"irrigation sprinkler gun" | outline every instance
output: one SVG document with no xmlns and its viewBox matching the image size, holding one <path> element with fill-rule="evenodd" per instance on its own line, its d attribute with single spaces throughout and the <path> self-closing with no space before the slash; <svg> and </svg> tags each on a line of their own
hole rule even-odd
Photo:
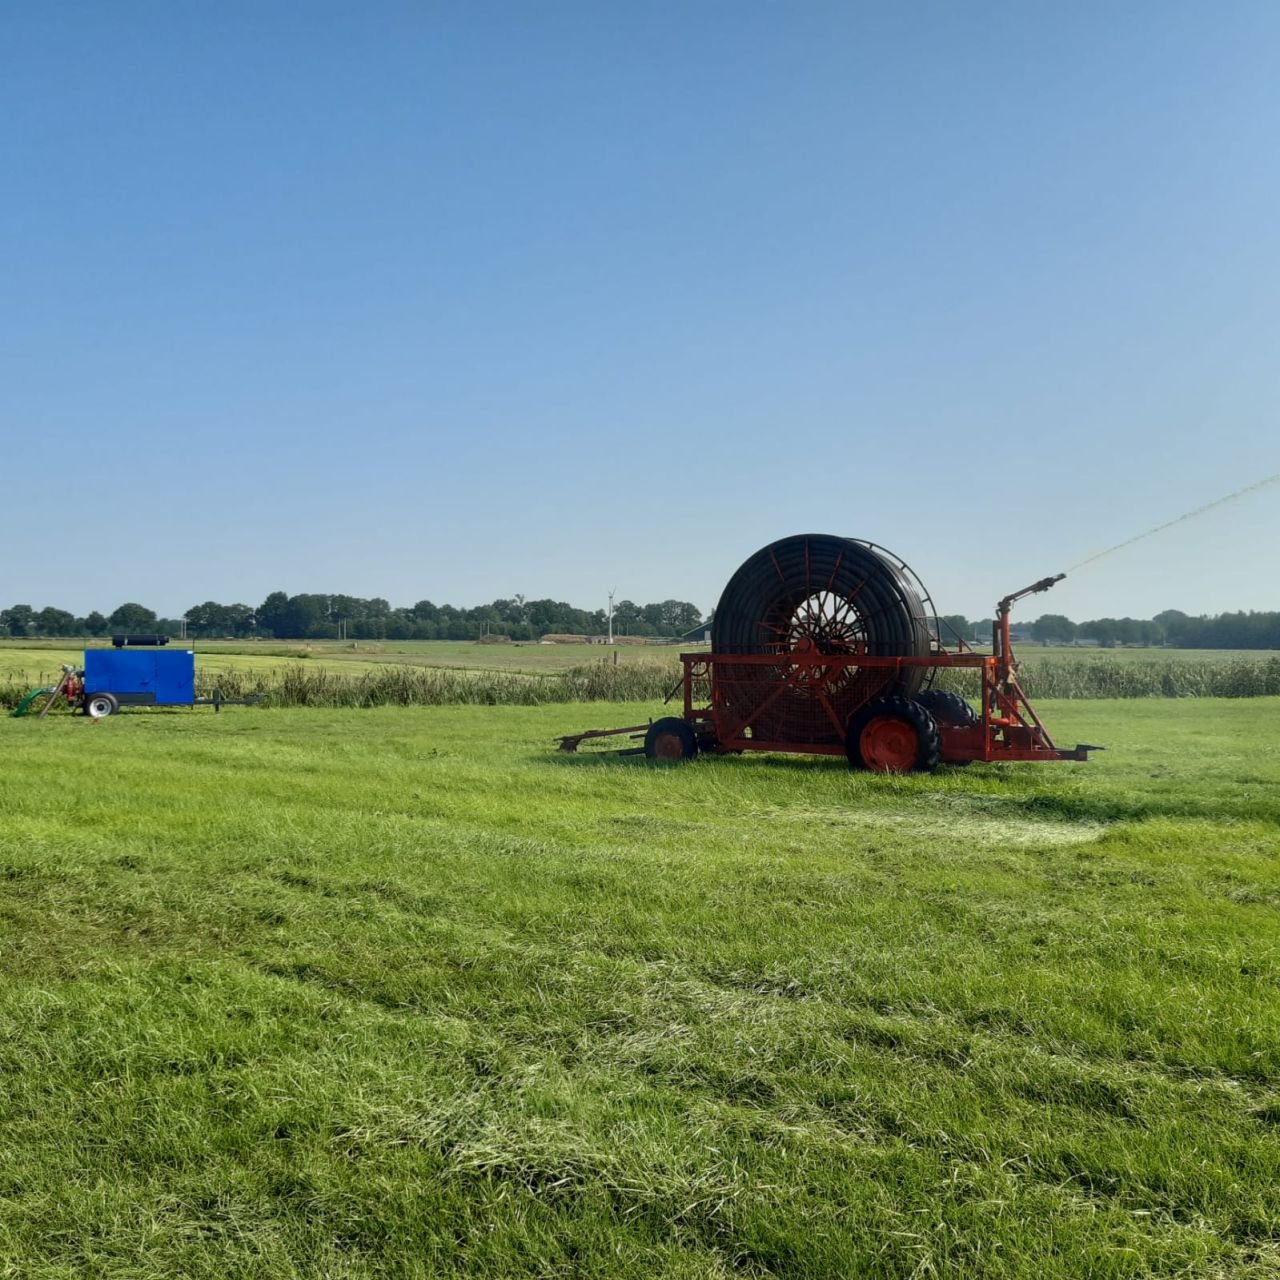
<svg viewBox="0 0 1280 1280">
<path fill-rule="evenodd" d="M 1066 575 L 1049 576 L 998 601 L 990 654 L 978 654 L 959 639 L 953 649 L 942 645 L 936 610 L 926 589 L 904 560 L 871 542 L 826 535 L 799 535 L 770 544 L 745 561 L 726 586 L 712 620 L 711 653 L 681 653 L 682 679 L 669 697 L 683 693 L 683 712 L 651 723 L 563 736 L 559 749 L 574 752 L 583 741 L 625 735 L 642 744 L 621 751 L 666 760 L 689 760 L 701 752 L 730 753 L 753 751 L 845 755 L 853 767 L 882 772 L 931 771 L 940 763 L 960 765 L 978 761 L 1085 761 L 1095 746 L 1057 747 L 1018 683 L 1010 629 L 1011 608 L 1020 599 L 1049 589 Z M 951 669 L 977 670 L 981 689 L 980 711 L 958 694 L 931 687 L 939 672 Z"/>
<path fill-rule="evenodd" d="M 992 626 L 992 653 L 1001 659 L 1000 666 L 1001 678 L 1006 680 L 1015 668 L 1012 653 L 1010 618 L 1013 604 L 1027 596 L 1049 590 L 1067 576 L 1065 572 L 1042 579 L 1031 585 L 1002 598 L 997 605 L 996 618 Z"/>
</svg>

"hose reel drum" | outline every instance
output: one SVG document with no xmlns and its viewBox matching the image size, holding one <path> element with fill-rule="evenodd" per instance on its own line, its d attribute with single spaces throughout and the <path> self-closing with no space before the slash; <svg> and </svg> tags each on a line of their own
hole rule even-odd
<svg viewBox="0 0 1280 1280">
<path fill-rule="evenodd" d="M 718 699 L 728 712 L 751 723 L 752 737 L 778 743 L 833 738 L 833 722 L 843 723 L 873 695 L 916 695 L 933 676 L 929 666 L 900 668 L 862 667 L 843 661 L 826 667 L 807 664 L 802 672 L 786 660 L 789 654 L 888 657 L 928 657 L 936 646 L 937 624 L 929 594 L 908 566 L 886 549 L 864 540 L 811 534 L 783 538 L 761 549 L 744 562 L 725 587 L 712 620 L 711 645 L 717 655 L 776 655 L 778 663 L 718 663 L 716 673 Z"/>
</svg>

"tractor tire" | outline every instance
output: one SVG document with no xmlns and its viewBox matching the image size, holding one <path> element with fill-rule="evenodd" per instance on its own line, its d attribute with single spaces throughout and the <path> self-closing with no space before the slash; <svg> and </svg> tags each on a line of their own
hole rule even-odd
<svg viewBox="0 0 1280 1280">
<path fill-rule="evenodd" d="M 940 760 L 940 737 L 934 717 L 917 700 L 895 695 L 872 699 L 851 718 L 846 738 L 846 751 L 851 767 L 877 772 L 934 772 Z"/>
<path fill-rule="evenodd" d="M 961 728 L 973 726 L 979 723 L 980 717 L 970 703 L 960 695 L 946 691 L 930 689 L 916 695 L 916 701 L 931 714 L 938 725 Z"/>
<path fill-rule="evenodd" d="M 665 717 L 653 723 L 646 733 L 644 744 L 644 754 L 650 759 L 672 762 L 685 761 L 695 758 L 699 749 L 697 738 L 691 726 L 684 720 L 677 717 Z"/>
<path fill-rule="evenodd" d="M 104 692 L 85 696 L 84 704 L 84 714 L 88 717 L 96 720 L 108 717 L 119 710 L 119 702 L 113 694 Z"/>
</svg>

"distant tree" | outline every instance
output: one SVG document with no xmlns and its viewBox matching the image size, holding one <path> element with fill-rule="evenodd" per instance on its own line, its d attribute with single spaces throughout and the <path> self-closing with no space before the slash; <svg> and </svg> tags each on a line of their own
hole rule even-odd
<svg viewBox="0 0 1280 1280">
<path fill-rule="evenodd" d="M 97 610 L 90 612 L 84 620 L 84 628 L 86 633 L 91 636 L 98 636 L 105 635 L 110 625 L 107 618 Z"/>
<path fill-rule="evenodd" d="M 614 630 L 616 634 L 627 635 L 639 635 L 648 634 L 644 621 L 644 615 L 640 606 L 628 598 L 614 604 Z"/>
<path fill-rule="evenodd" d="M 966 639 L 971 635 L 972 625 L 963 615 L 940 615 L 938 619 L 940 632 L 939 637 L 943 644 L 954 644 L 957 638 Z"/>
<path fill-rule="evenodd" d="M 254 610 L 241 602 L 226 606 L 226 621 L 232 634 L 237 637 L 251 635 L 256 629 L 256 616 Z"/>
<path fill-rule="evenodd" d="M 1161 627 L 1168 642 L 1175 645 L 1181 644 L 1187 631 L 1195 624 L 1196 620 L 1180 610 L 1174 609 L 1168 609 L 1156 614 L 1152 620 Z"/>
<path fill-rule="evenodd" d="M 1138 626 L 1139 638 L 1138 643 L 1149 646 L 1162 645 L 1165 639 L 1165 632 L 1163 626 L 1153 620 L 1139 620 Z"/>
<path fill-rule="evenodd" d="M 113 611 L 108 620 L 111 627 L 121 632 L 144 631 L 154 627 L 157 621 L 157 616 L 153 611 L 137 603 L 127 602 Z"/>
<path fill-rule="evenodd" d="M 533 634 L 539 636 L 551 633 L 583 633 L 587 627 L 586 615 L 565 603 L 547 599 L 524 601 L 523 607 Z"/>
<path fill-rule="evenodd" d="M 1032 625 L 1033 634 L 1037 640 L 1050 643 L 1070 643 L 1075 639 L 1077 631 L 1076 624 L 1064 615 L 1046 614 L 1037 619 Z"/>
<path fill-rule="evenodd" d="M 669 636 L 677 636 L 695 627 L 701 620 L 701 611 L 691 602 L 669 599 L 660 604 L 660 633 Z"/>
<path fill-rule="evenodd" d="M 250 634 L 254 625 L 254 612 L 249 606 L 242 604 L 225 605 L 212 601 L 191 607 L 185 615 L 189 633 L 194 635 L 215 636 L 241 636 Z"/>
<path fill-rule="evenodd" d="M 330 596 L 318 594 L 300 594 L 290 597 L 285 613 L 284 631 L 276 633 L 288 638 L 322 637 L 333 634 L 332 625 L 329 621 Z"/>
<path fill-rule="evenodd" d="M 256 622 L 260 630 L 280 639 L 332 636 L 335 628 L 330 620 L 331 597 L 327 595 L 305 594 L 290 597 L 285 592 L 272 592 L 256 610 Z M 249 626 L 247 617 L 243 625 Z"/>
<path fill-rule="evenodd" d="M 405 640 L 413 638 L 414 632 L 414 622 L 406 609 L 394 609 L 385 624 L 385 638 L 393 640 Z"/>
<path fill-rule="evenodd" d="M 72 614 L 64 610 L 47 606 L 35 615 L 34 624 L 35 634 L 47 636 L 68 636 L 76 633 L 76 619 Z"/>
<path fill-rule="evenodd" d="M 22 604 L 16 604 L 0 613 L 0 625 L 10 635 L 16 637 L 24 637 L 32 634 L 35 620 L 35 612 L 30 605 Z"/>
<path fill-rule="evenodd" d="M 651 635 L 660 635 L 664 629 L 663 608 L 662 603 L 650 603 L 643 606 L 641 610 L 641 615 L 645 628 L 644 634 Z"/>
<path fill-rule="evenodd" d="M 288 623 L 289 596 L 284 591 L 276 591 L 269 594 L 259 606 L 256 612 L 259 628 L 278 638 L 283 638 L 285 634 L 282 628 Z"/>
<path fill-rule="evenodd" d="M 1189 616 L 1177 610 L 1165 610 L 1152 621 L 1163 627 L 1168 643 L 1181 647 L 1204 648 L 1280 649 L 1280 612 L 1272 611 L 1227 612 L 1216 616 Z"/>
<path fill-rule="evenodd" d="M 1237 612 L 1223 613 L 1212 619 L 1203 619 L 1195 630 L 1188 633 L 1183 643 L 1198 647 L 1233 648 L 1272 648 L 1280 645 L 1280 614 L 1272 612 Z"/>
<path fill-rule="evenodd" d="M 1120 625 L 1116 619 L 1107 618 L 1084 621 L 1078 626 L 1077 633 L 1083 638 L 1096 640 L 1101 647 L 1114 647 L 1120 636 Z"/>
<path fill-rule="evenodd" d="M 328 597 L 328 620 L 335 623 L 342 622 L 352 622 L 365 616 L 365 601 L 353 596 L 342 594 L 335 594 Z"/>
<path fill-rule="evenodd" d="M 1158 643 L 1163 639 L 1164 633 L 1160 625 L 1151 620 L 1127 618 L 1118 620 L 1119 642 L 1126 645 L 1147 646 Z"/>
<path fill-rule="evenodd" d="M 207 601 L 202 604 L 195 605 L 188 609 L 184 615 L 190 635 L 213 635 L 224 633 L 222 624 L 224 607 L 213 601 Z"/>
</svg>

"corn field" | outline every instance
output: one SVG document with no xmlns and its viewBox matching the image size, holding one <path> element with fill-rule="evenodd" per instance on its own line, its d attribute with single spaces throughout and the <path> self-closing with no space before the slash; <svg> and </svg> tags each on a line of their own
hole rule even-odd
<svg viewBox="0 0 1280 1280">
<path fill-rule="evenodd" d="M 297 662 L 269 672 L 197 675 L 197 696 L 211 697 L 216 687 L 226 699 L 264 694 L 266 706 L 350 707 L 460 705 L 534 705 L 581 702 L 650 702 L 662 700 L 680 682 L 681 670 L 677 661 L 641 661 L 617 665 L 604 660 L 546 674 L 393 666 L 354 676 Z M 1077 662 L 1047 659 L 1028 664 L 1022 671 L 1023 688 L 1032 699 L 1098 699 L 1206 697 L 1231 698 L 1280 695 L 1280 658 L 1270 657 L 1226 662 L 1174 660 Z M 10 709 L 47 676 L 28 678 L 16 672 L 0 684 L 0 708 Z M 976 671 L 953 670 L 940 673 L 935 685 L 974 698 L 979 688 Z"/>
<path fill-rule="evenodd" d="M 1046 659 L 1026 664 L 1019 673 L 1020 682 L 1029 698 L 1047 700 L 1207 697 L 1233 698 L 1280 695 L 1280 658 L 1272 657 L 1231 661 L 1154 660 L 1145 662 L 1100 660 L 1087 662 Z M 935 686 L 975 698 L 980 686 L 977 671 L 956 670 L 940 672 Z"/>
</svg>

